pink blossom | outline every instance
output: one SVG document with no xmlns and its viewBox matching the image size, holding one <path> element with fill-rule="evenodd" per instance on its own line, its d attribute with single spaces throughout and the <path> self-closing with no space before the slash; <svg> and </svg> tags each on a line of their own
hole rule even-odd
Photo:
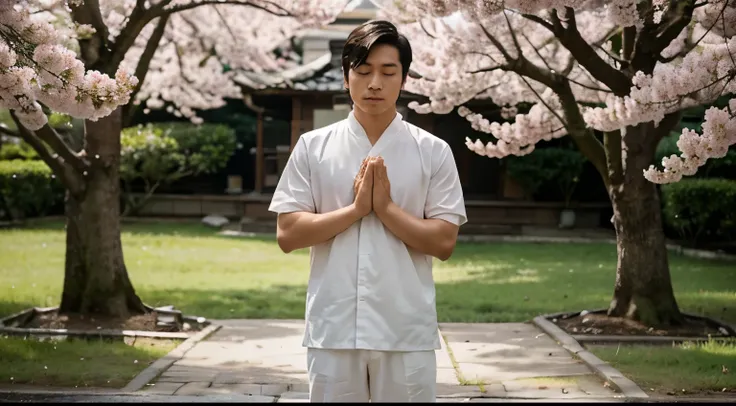
<svg viewBox="0 0 736 406">
<path fill-rule="evenodd" d="M 500 158 L 510 155 L 523 155 L 532 151 L 537 143 L 566 135 L 565 114 L 556 92 L 530 74 L 521 75 L 513 64 L 520 59 L 542 72 L 565 75 L 586 127 L 601 131 L 625 130 L 629 127 L 648 122 L 658 125 L 666 115 L 689 107 L 710 104 L 723 94 L 736 94 L 736 0 L 705 0 L 696 8 L 691 21 L 662 51 L 662 58 L 649 73 L 629 71 L 620 65 L 620 54 L 614 54 L 610 36 L 624 27 L 643 28 L 645 16 L 639 15 L 640 0 L 462 0 L 452 1 L 430 0 L 371 0 L 381 8 L 381 16 L 397 22 L 400 30 L 410 39 L 415 57 L 412 67 L 423 78 L 407 80 L 406 90 L 428 97 L 428 103 L 408 105 L 419 113 L 445 114 L 455 110 L 469 121 L 475 130 L 492 135 L 496 140 L 485 143 L 468 139 L 466 147 L 481 155 Z M 702 134 L 684 130 L 678 145 L 682 155 L 668 158 L 663 162 L 664 172 L 651 168 L 645 172 L 646 178 L 654 182 L 671 182 L 692 174 L 709 159 L 723 156 L 736 139 L 733 123 L 736 105 L 729 112 L 711 107 L 706 115 Z M 616 95 L 582 66 L 548 28 L 521 14 L 525 13 L 549 22 L 555 9 L 563 27 L 567 24 L 564 11 L 568 6 L 574 10 L 576 30 L 604 62 L 631 78 L 629 92 L 621 97 Z M 464 107 L 468 101 L 487 98 L 501 108 L 500 115 L 506 122 L 493 122 Z M 673 1 L 653 0 L 652 21 L 659 24 Z M 508 109 L 521 103 L 534 105 L 524 115 Z M 621 153 L 625 160 L 628 149 L 622 140 Z"/>
</svg>

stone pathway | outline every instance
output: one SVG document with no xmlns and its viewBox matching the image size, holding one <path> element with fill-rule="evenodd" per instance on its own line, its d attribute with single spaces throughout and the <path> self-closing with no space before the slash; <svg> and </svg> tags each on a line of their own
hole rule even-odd
<svg viewBox="0 0 736 406">
<path fill-rule="evenodd" d="M 573 358 L 569 353 L 534 325 L 522 323 L 482 324 L 447 323 L 440 326 L 444 346 L 438 352 L 438 402 L 523 400 L 600 401 L 624 402 L 623 396 L 610 389 L 582 362 Z M 308 398 L 306 367 L 306 349 L 302 347 L 303 320 L 226 320 L 212 322 L 223 325 L 220 329 L 205 340 L 198 343 L 159 377 L 137 393 L 155 395 L 196 396 L 230 396 L 239 401 L 262 402 L 306 402 Z"/>
</svg>

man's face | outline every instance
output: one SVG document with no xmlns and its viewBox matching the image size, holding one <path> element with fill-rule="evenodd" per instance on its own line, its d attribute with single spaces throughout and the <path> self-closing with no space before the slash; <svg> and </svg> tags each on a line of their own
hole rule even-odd
<svg viewBox="0 0 736 406">
<path fill-rule="evenodd" d="M 377 115 L 394 108 L 403 85 L 402 80 L 402 69 L 398 50 L 391 45 L 381 44 L 373 47 L 366 59 L 365 63 L 349 71 L 348 80 L 345 84 L 356 108 L 368 114 Z"/>
</svg>

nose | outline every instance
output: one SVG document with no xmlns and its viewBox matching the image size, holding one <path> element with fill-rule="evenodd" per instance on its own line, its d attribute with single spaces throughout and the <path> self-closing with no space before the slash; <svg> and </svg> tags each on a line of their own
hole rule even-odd
<svg viewBox="0 0 736 406">
<path fill-rule="evenodd" d="M 368 86 L 370 90 L 381 90 L 382 86 L 380 74 L 378 73 L 374 73 L 371 75 L 371 79 Z"/>
</svg>

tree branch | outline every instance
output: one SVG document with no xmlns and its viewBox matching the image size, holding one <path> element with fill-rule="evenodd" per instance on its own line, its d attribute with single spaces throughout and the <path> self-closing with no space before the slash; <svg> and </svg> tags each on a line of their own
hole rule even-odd
<svg viewBox="0 0 736 406">
<path fill-rule="evenodd" d="M 613 131 L 604 133 L 604 147 L 606 154 L 606 162 L 608 177 L 612 185 L 618 185 L 622 183 L 624 179 L 623 165 L 622 160 L 622 138 L 620 130 Z"/>
<path fill-rule="evenodd" d="M 478 23 L 481 28 L 486 36 L 497 49 L 504 57 L 508 62 L 516 61 L 513 57 L 506 51 L 504 46 L 486 29 L 482 23 Z M 521 57 L 521 55 L 518 56 Z"/>
<path fill-rule="evenodd" d="M 13 110 L 10 111 L 11 116 L 18 128 L 21 138 L 33 148 L 39 156 L 52 170 L 56 174 L 67 189 L 74 195 L 78 195 L 84 192 L 84 182 L 80 175 L 71 165 L 66 163 L 57 155 L 52 155 L 46 147 L 41 139 L 37 137 L 34 133 L 23 126 Z"/>
<path fill-rule="evenodd" d="M 2 125 L 0 125 L 0 134 L 1 134 L 15 138 L 22 138 L 20 133 L 19 132 L 15 132 L 6 127 Z"/>
<path fill-rule="evenodd" d="M 680 33 L 690 23 L 694 9 L 694 0 L 671 0 L 667 11 L 658 25 L 652 26 L 646 26 L 639 35 L 636 42 L 634 53 L 631 59 L 631 71 L 642 71 L 648 74 L 652 72 L 662 52 Z"/>
<path fill-rule="evenodd" d="M 95 28 L 96 33 L 87 39 L 79 40 L 80 52 L 85 65 L 89 69 L 97 69 L 98 64 L 103 64 L 110 52 L 107 39 L 109 34 L 107 27 L 102 17 L 99 4 L 99 0 L 85 0 L 80 6 L 71 6 L 71 14 L 74 21 L 79 24 L 88 24 Z"/>
<path fill-rule="evenodd" d="M 43 141 L 66 162 L 81 173 L 89 169 L 90 165 L 87 161 L 83 159 L 83 155 L 75 153 L 63 140 L 57 132 L 47 124 L 40 129 L 36 131 L 36 135 Z"/>
<path fill-rule="evenodd" d="M 522 14 L 523 17 L 535 22 L 541 25 L 547 29 L 552 32 L 554 32 L 554 26 L 549 22 L 538 16 L 530 14 Z"/>
<path fill-rule="evenodd" d="M 193 2 L 172 7 L 168 9 L 161 7 L 156 7 L 156 17 L 166 14 L 170 14 L 196 8 L 205 5 L 224 5 L 226 4 L 247 6 L 262 10 L 273 15 L 286 17 L 293 16 L 288 10 L 279 5 L 272 2 L 265 1 L 263 2 L 275 8 L 276 10 L 271 9 L 267 6 L 260 5 L 247 0 L 202 0 L 195 3 Z"/>
<path fill-rule="evenodd" d="M 470 71 L 468 71 L 465 73 L 472 74 L 487 72 L 490 72 L 501 69 L 502 70 L 510 70 L 508 66 L 509 65 L 496 65 L 498 66 L 493 66 L 482 68 L 480 68 L 476 70 Z"/>
<path fill-rule="evenodd" d="M 563 27 L 554 10 L 551 13 L 554 29 L 553 33 L 559 40 L 562 45 L 574 56 L 578 63 L 590 72 L 596 80 L 606 85 L 617 96 L 622 97 L 629 94 L 631 86 L 631 82 L 627 76 L 604 61 L 587 42 L 583 39 L 576 26 L 575 14 L 573 9 L 568 7 L 566 10 L 565 17 L 567 21 L 567 28 Z"/>
<path fill-rule="evenodd" d="M 631 60 L 631 57 L 634 50 L 636 39 L 636 27 L 632 26 L 623 28 L 622 39 L 622 59 L 627 62 Z"/>
<path fill-rule="evenodd" d="M 134 75 L 138 80 L 138 84 L 132 92 L 130 96 L 130 101 L 127 105 L 123 106 L 123 127 L 126 127 L 132 119 L 135 109 L 135 97 L 140 90 L 143 84 L 153 57 L 165 32 L 166 26 L 170 17 L 168 14 L 159 19 L 158 23 L 150 37 L 136 67 Z"/>
<path fill-rule="evenodd" d="M 605 183 L 608 184 L 605 152 L 602 144 L 587 127 L 567 78 L 538 66 L 522 57 L 513 63 L 510 69 L 523 77 L 527 77 L 548 86 L 558 95 L 564 114 L 564 119 L 560 119 L 580 151 L 591 161 L 603 178 Z"/>
</svg>

